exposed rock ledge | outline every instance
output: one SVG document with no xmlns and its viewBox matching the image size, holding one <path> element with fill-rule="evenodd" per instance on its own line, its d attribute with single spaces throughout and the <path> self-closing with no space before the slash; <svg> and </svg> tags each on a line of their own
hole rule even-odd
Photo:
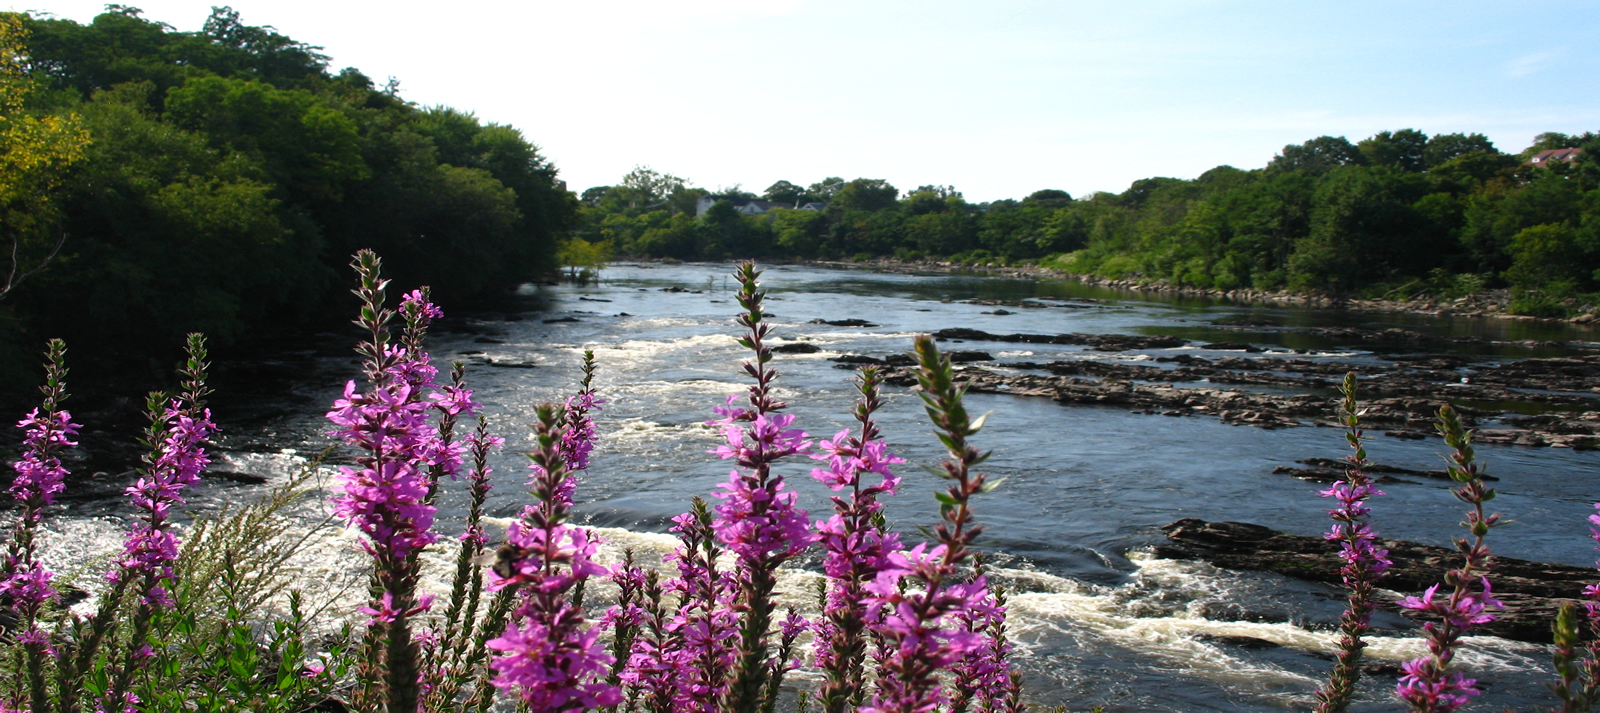
<svg viewBox="0 0 1600 713">
<path fill-rule="evenodd" d="M 1173 545 L 1157 546 L 1155 556 L 1173 559 L 1200 559 L 1222 568 L 1273 572 L 1298 579 L 1340 584 L 1338 546 L 1322 538 L 1284 534 L 1259 525 L 1235 522 L 1210 522 L 1186 517 L 1162 528 Z M 1584 587 L 1600 578 L 1594 569 L 1528 561 L 1504 557 L 1492 557 L 1491 579 L 1495 594 L 1506 606 L 1495 622 L 1481 628 L 1490 634 L 1526 642 L 1550 643 L 1552 622 L 1560 605 L 1567 601 L 1581 600 Z M 1382 540 L 1394 563 L 1379 583 L 1382 588 L 1406 595 L 1417 594 L 1440 580 L 1447 569 L 1459 566 L 1461 555 L 1453 549 L 1397 540 Z M 1381 606 L 1392 608 L 1392 600 Z"/>
</svg>

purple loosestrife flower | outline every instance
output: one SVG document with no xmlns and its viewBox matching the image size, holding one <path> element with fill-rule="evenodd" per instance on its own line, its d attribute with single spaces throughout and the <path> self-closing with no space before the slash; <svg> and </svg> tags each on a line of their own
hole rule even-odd
<svg viewBox="0 0 1600 713">
<path fill-rule="evenodd" d="M 375 704 L 379 645 L 384 644 L 382 680 L 389 713 L 410 713 L 418 707 L 420 642 L 413 636 L 410 620 L 428 607 L 414 597 L 418 574 L 417 553 L 438 539 L 432 529 L 436 508 L 431 504 L 438 476 L 457 477 L 465 448 L 448 438 L 456 416 L 476 414 L 477 408 L 456 370 L 449 388 L 436 385 L 437 372 L 420 346 L 430 323 L 443 313 L 428 301 L 426 288 L 405 294 L 398 311 L 405 324 L 398 344 L 390 344 L 389 322 L 397 313 L 384 307 L 387 281 L 381 278 L 381 262 L 372 251 L 359 251 L 352 264 L 361 282 L 354 292 L 363 302 L 358 323 L 369 335 L 358 347 L 369 387 L 361 392 L 352 380 L 326 417 L 338 427 L 332 432 L 357 449 L 356 467 L 342 467 L 336 482 L 342 492 L 333 498 L 334 512 L 365 533 L 364 549 L 375 558 L 375 576 L 382 593 L 367 607 L 382 614 L 374 617 L 384 626 L 373 629 L 364 642 L 367 652 L 361 677 L 367 684 L 358 694 L 367 704 Z M 433 410 L 442 413 L 440 428 L 429 422 Z"/>
<path fill-rule="evenodd" d="M 823 563 L 828 583 L 823 615 L 816 625 L 816 661 L 827 677 L 817 693 L 826 713 L 839 713 L 856 708 L 864 701 L 864 664 L 866 656 L 864 586 L 873 580 L 888 562 L 887 555 L 901 549 L 896 533 L 884 533 L 878 524 L 883 506 L 876 497 L 894 493 L 899 481 L 889 467 L 905 461 L 887 450 L 872 416 L 881 404 L 878 390 L 881 377 L 876 367 L 863 367 L 857 386 L 862 397 L 853 410 L 861 428 L 858 436 L 842 430 L 832 439 L 819 442 L 821 453 L 810 457 L 827 463 L 827 468 L 813 469 L 812 477 L 837 492 L 848 490 L 848 497 L 832 496 L 835 515 L 816 524 L 819 541 L 826 552 Z M 881 476 L 878 483 L 868 484 L 862 481 L 867 473 Z"/>
<path fill-rule="evenodd" d="M 718 538 L 736 555 L 742 592 L 736 609 L 741 613 L 739 652 L 724 707 L 737 710 L 756 710 L 767 699 L 770 682 L 769 635 L 774 609 L 771 595 L 776 583 L 776 569 L 785 561 L 804 550 L 812 541 L 807 512 L 795 507 L 796 497 L 771 468 L 778 459 L 806 451 L 805 432 L 791 428 L 793 416 L 779 413 L 786 405 L 772 397 L 772 385 L 778 373 L 768 365 L 774 354 L 764 343 L 770 332 L 762 307 L 765 294 L 759 288 L 759 271 L 747 261 L 734 272 L 741 287 L 736 299 L 744 310 L 736 319 L 747 331 L 737 341 L 755 356 L 741 366 L 755 380 L 748 391 L 748 408 L 733 408 L 734 398 L 730 398 L 728 407 L 715 409 L 724 418 L 710 423 L 720 426 L 728 443 L 712 451 L 737 463 L 717 497 L 723 501 L 716 509 L 718 517 L 713 525 Z"/>
<path fill-rule="evenodd" d="M 37 408 L 16 425 L 25 431 L 22 457 L 13 463 L 15 475 L 9 489 L 13 497 L 24 506 L 23 518 L 25 523 L 35 526 L 42 518 L 42 507 L 55 503 L 55 496 L 64 490 L 64 479 L 67 473 L 56 454 L 62 449 L 77 445 L 72 439 L 82 426 L 71 421 L 71 414 L 64 410 L 43 412 Z"/>
<path fill-rule="evenodd" d="M 961 402 L 965 389 L 955 385 L 953 370 L 947 357 L 941 357 L 932 339 L 924 334 L 915 343 L 919 366 L 918 380 L 924 405 L 949 453 L 940 475 L 953 483 L 939 498 L 942 519 L 933 532 L 938 545 L 920 544 L 910 550 L 888 554 L 888 564 L 866 588 L 869 622 L 872 631 L 884 640 L 888 653 L 873 704 L 860 710 L 876 713 L 905 713 L 937 710 L 943 697 L 937 674 L 984 645 L 984 637 L 962 627 L 960 618 L 989 607 L 990 596 L 982 579 L 964 583 L 954 582 L 955 567 L 971 558 L 970 545 L 982 530 L 969 512 L 970 497 L 991 490 L 1000 482 L 988 483 L 985 476 L 972 470 L 989 456 L 968 444 L 967 438 L 980 430 L 985 418 L 970 420 Z"/>
<path fill-rule="evenodd" d="M 785 491 L 786 485 L 779 476 L 771 475 L 764 479 L 751 477 L 734 469 L 726 483 L 718 484 L 725 492 L 713 494 L 724 502 L 715 508 L 719 517 L 715 524 L 719 539 L 745 563 L 752 565 L 784 560 L 804 550 L 811 540 L 806 512 L 795 508 L 796 494 Z M 727 444 L 710 451 L 725 459 L 735 459 L 741 465 L 754 470 L 766 467 L 778 458 L 803 452 L 809 448 L 804 431 L 789 428 L 795 416 L 785 414 L 759 414 L 748 420 L 749 428 L 744 428 L 731 418 L 713 423 L 722 427 Z"/>
<path fill-rule="evenodd" d="M 337 481 L 343 492 L 334 498 L 335 513 L 360 529 L 369 538 L 362 546 L 376 557 L 398 560 L 436 541 L 431 529 L 436 508 L 426 503 L 428 493 L 426 473 L 436 432 L 428 420 L 428 404 L 413 397 L 413 387 L 402 382 L 360 393 L 352 381 L 326 417 L 340 428 L 332 432 L 363 452 L 357 459 L 358 467 L 343 466 Z"/>
<path fill-rule="evenodd" d="M 1553 663 L 1559 679 L 1549 686 L 1562 702 L 1560 713 L 1577 713 L 1590 710 L 1600 687 L 1600 639 L 1593 638 L 1596 631 L 1600 631 L 1600 585 L 1592 584 L 1585 587 L 1583 605 L 1590 635 L 1588 643 L 1582 643 L 1583 633 L 1574 604 L 1565 604 L 1560 607 L 1553 628 Z M 1592 539 L 1600 544 L 1600 514 L 1592 514 L 1588 516 Z M 1586 650 L 1587 656 L 1580 655 L 1580 649 Z"/>
<path fill-rule="evenodd" d="M 558 447 L 567 475 L 555 489 L 553 502 L 563 508 L 572 508 L 574 495 L 578 483 L 577 472 L 587 468 L 596 438 L 595 424 L 589 413 L 600 410 L 605 401 L 599 398 L 593 389 L 592 383 L 596 365 L 592 349 L 584 351 L 583 376 L 579 392 L 567 399 L 562 413 L 563 425 L 562 435 Z M 532 473 L 528 484 L 532 485 L 546 477 L 543 467 L 536 463 L 529 466 Z"/>
<path fill-rule="evenodd" d="M 1447 459 L 1449 475 L 1462 485 L 1453 491 L 1457 498 L 1471 505 L 1465 524 L 1473 540 L 1457 539 L 1457 547 L 1465 554 L 1463 566 L 1446 573 L 1444 581 L 1452 587 L 1447 597 L 1438 596 L 1440 585 L 1431 586 L 1421 597 L 1407 597 L 1399 603 L 1400 607 L 1437 620 L 1425 622 L 1423 628 L 1429 651 L 1428 656 L 1405 663 L 1396 693 L 1417 713 L 1448 713 L 1466 704 L 1478 691 L 1472 687 L 1476 682 L 1449 670 L 1461 637 L 1473 627 L 1491 622 L 1496 618 L 1486 610 L 1501 608 L 1500 602 L 1494 598 L 1488 577 L 1490 551 L 1483 542 L 1489 530 L 1501 523 L 1499 514 L 1484 514 L 1484 504 L 1496 495 L 1484 485 L 1482 466 L 1474 461 L 1470 432 L 1465 429 L 1453 408 L 1446 404 L 1440 410 L 1439 430 L 1453 451 Z M 1474 592 L 1474 583 L 1482 588 Z"/>
<path fill-rule="evenodd" d="M 210 462 L 203 447 L 216 428 L 210 421 L 210 410 L 201 410 L 198 418 L 188 415 L 189 405 L 173 400 L 163 416 L 168 428 L 154 460 L 144 474 L 125 491 L 133 505 L 145 511 L 145 519 L 134 524 L 126 538 L 120 575 L 154 572 L 158 579 L 171 579 L 171 564 L 177 559 L 177 537 L 167 529 L 171 506 L 184 504 L 181 490 L 200 481 L 199 475 Z M 158 587 L 149 594 L 159 599 L 165 599 L 165 593 Z"/>
<path fill-rule="evenodd" d="M 109 695 L 101 698 L 102 705 L 111 700 L 126 708 L 135 674 L 152 656 L 146 643 L 156 610 L 170 608 L 175 604 L 168 588 L 175 575 L 172 565 L 178 558 L 178 539 L 170 529 L 171 506 L 184 504 L 182 489 L 199 482 L 201 472 L 210 464 L 204 447 L 216 429 L 203 402 L 209 390 L 205 385 L 207 365 L 204 336 L 191 333 L 187 343 L 188 360 L 183 372 L 183 392 L 173 400 L 160 393 L 152 394 L 146 404 L 152 422 L 146 433 L 146 444 L 151 448 L 139 479 L 125 491 L 134 506 L 145 511 L 141 519 L 131 526 L 124 543 L 124 554 L 106 579 L 135 586 L 139 597 L 126 654 L 115 676 Z"/>
<path fill-rule="evenodd" d="M 663 603 L 663 591 L 658 574 L 653 570 L 644 573 L 638 584 L 640 611 L 633 637 L 628 642 L 626 660 L 617 675 L 618 681 L 624 684 L 628 701 L 627 710 L 637 710 L 641 703 L 647 713 L 673 713 L 678 695 L 679 649 L 681 638 L 670 634 L 667 629 L 668 622 Z"/>
<path fill-rule="evenodd" d="M 1020 710 L 1020 675 L 1010 669 L 1009 659 L 1013 646 L 1006 638 L 1006 606 L 1003 591 L 988 588 L 984 562 L 974 554 L 974 573 L 972 583 L 985 587 L 984 597 L 971 606 L 954 612 L 953 617 L 966 630 L 980 637 L 980 642 L 951 667 L 954 695 L 949 710 L 953 713 L 964 713 L 974 702 L 980 711 L 1003 711 Z"/>
<path fill-rule="evenodd" d="M 1340 505 L 1328 513 L 1334 524 L 1325 539 L 1340 543 L 1340 556 L 1345 563 L 1341 570 L 1342 579 L 1349 593 L 1347 609 L 1341 618 L 1339 653 L 1327 685 L 1317 690 L 1317 713 L 1339 713 L 1348 707 L 1361 673 L 1360 661 L 1366 644 L 1362 637 L 1368 630 L 1374 605 L 1375 583 L 1391 565 L 1387 551 L 1377 546 L 1375 533 L 1370 525 L 1368 499 L 1384 493 L 1374 488 L 1364 469 L 1369 467 L 1364 448 L 1365 439 L 1359 420 L 1361 414 L 1356 397 L 1356 374 L 1349 372 L 1340 387 L 1343 395 L 1341 419 L 1347 429 L 1346 440 L 1354 452 L 1345 459 L 1347 470 L 1345 479 L 1320 492 L 1321 496 L 1335 499 Z"/>
<path fill-rule="evenodd" d="M 714 713 L 729 689 L 729 670 L 736 664 L 739 620 L 735 607 L 740 589 L 736 573 L 720 571 L 716 562 L 721 553 L 713 527 L 713 517 L 705 502 L 696 496 L 689 511 L 674 518 L 673 530 L 682 542 L 666 560 L 677 568 L 678 575 L 664 584 L 666 590 L 679 596 L 680 606 L 664 625 L 662 636 L 637 641 L 629 666 L 637 672 L 635 686 L 642 687 L 648 697 L 647 704 L 665 712 L 662 703 L 670 701 L 672 710 L 688 713 Z M 663 671 L 660 664 L 648 658 L 658 654 L 671 668 Z M 665 682 L 667 689 L 652 688 Z"/>
<path fill-rule="evenodd" d="M 584 350 L 583 375 L 579 392 L 566 400 L 565 414 L 566 426 L 561 443 L 561 451 L 569 471 L 574 472 L 587 469 L 590 455 L 594 447 L 596 439 L 595 423 L 590 413 L 601 409 L 606 400 L 599 398 L 593 387 L 593 378 L 596 371 L 596 361 L 592 350 Z"/>
<path fill-rule="evenodd" d="M 571 591 L 589 577 L 606 575 L 609 571 L 592 561 L 597 545 L 586 529 L 565 524 L 568 506 L 556 496 L 569 475 L 559 446 L 564 425 L 562 410 L 548 403 L 538 408 L 536 465 L 543 476 L 534 483 L 533 493 L 541 503 L 525 512 L 525 521 L 511 524 L 503 558 L 489 587 L 493 591 L 516 585 L 523 598 L 502 636 L 488 642 L 488 648 L 501 652 L 490 664 L 498 673 L 493 683 L 499 688 L 513 690 L 532 711 L 586 710 L 621 703 L 621 689 L 604 681 L 614 660 L 599 640 L 600 627 L 586 626 L 583 611 L 572 602 Z"/>
<path fill-rule="evenodd" d="M 31 411 L 18 425 L 24 432 L 22 456 L 12 465 L 16 474 L 8 490 L 22 507 L 0 570 L 0 606 L 8 607 L 16 616 L 17 641 L 23 644 L 24 654 L 19 660 L 22 669 L 16 671 L 18 681 L 26 680 L 29 699 L 35 710 L 47 710 L 48 694 L 44 675 L 46 658 L 53 654 L 48 637 L 37 625 L 37 618 L 44 604 L 58 599 L 58 593 L 50 582 L 54 575 L 37 558 L 36 533 L 43 520 L 45 508 L 55 502 L 55 496 L 64 490 L 66 472 L 57 455 L 64 449 L 77 445 L 72 439 L 80 428 L 60 406 L 66 398 L 64 379 L 67 371 L 64 364 L 65 346 L 61 340 L 50 340 L 46 352 L 46 383 L 41 387 L 44 397 L 41 406 Z"/>
</svg>

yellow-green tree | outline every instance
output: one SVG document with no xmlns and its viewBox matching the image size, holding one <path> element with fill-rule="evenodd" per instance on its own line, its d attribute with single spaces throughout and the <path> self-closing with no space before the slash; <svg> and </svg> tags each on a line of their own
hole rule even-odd
<svg viewBox="0 0 1600 713">
<path fill-rule="evenodd" d="M 25 103 L 34 85 L 29 75 L 26 49 L 27 31 L 21 14 L 0 12 L 0 231 L 9 243 L 9 265 L 0 276 L 0 299 L 55 257 L 65 240 L 65 234 L 52 234 L 54 216 L 49 196 L 68 166 L 82 158 L 89 138 L 74 114 L 38 116 L 28 113 Z"/>
<path fill-rule="evenodd" d="M 579 269 L 597 271 L 601 268 L 612 258 L 613 243 L 609 240 L 591 243 L 580 238 L 573 238 L 563 243 L 557 258 L 563 266 Z"/>
</svg>

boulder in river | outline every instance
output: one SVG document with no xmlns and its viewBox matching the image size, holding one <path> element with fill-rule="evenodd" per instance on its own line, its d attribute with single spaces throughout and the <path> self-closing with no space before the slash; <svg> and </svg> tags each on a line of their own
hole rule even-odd
<svg viewBox="0 0 1600 713">
<path fill-rule="evenodd" d="M 1285 534 L 1260 525 L 1236 522 L 1212 522 L 1186 517 L 1162 527 L 1171 544 L 1156 547 L 1156 556 L 1171 559 L 1200 559 L 1222 568 L 1274 572 L 1291 578 L 1341 585 L 1339 545 L 1323 538 Z M 1490 577 L 1495 595 L 1505 604 L 1494 622 L 1481 626 L 1481 632 L 1532 643 L 1550 643 L 1552 622 L 1561 604 L 1583 600 L 1583 589 L 1598 578 L 1594 569 L 1493 556 L 1490 562 Z M 1442 581 L 1445 571 L 1461 566 L 1461 554 L 1453 549 L 1400 540 L 1380 540 L 1393 562 L 1378 586 L 1404 595 L 1415 594 Z M 1393 610 L 1393 601 L 1380 604 Z"/>
<path fill-rule="evenodd" d="M 818 318 L 810 320 L 809 323 L 814 324 L 823 324 L 838 327 L 862 327 L 867 328 L 878 327 L 879 325 L 863 320 L 854 318 L 837 320 L 826 320 Z"/>
<path fill-rule="evenodd" d="M 808 342 L 790 342 L 769 347 L 773 353 L 793 354 L 810 354 L 822 351 L 821 347 Z"/>
<path fill-rule="evenodd" d="M 1254 345 L 1246 343 L 1224 342 L 1203 344 L 1200 348 L 1209 350 L 1230 351 L 1242 351 L 1250 353 L 1258 353 L 1264 351 L 1263 349 Z"/>
</svg>

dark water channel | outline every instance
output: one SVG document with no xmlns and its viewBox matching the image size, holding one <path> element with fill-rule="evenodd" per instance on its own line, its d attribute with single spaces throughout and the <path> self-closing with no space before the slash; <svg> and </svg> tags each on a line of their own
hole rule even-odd
<svg viewBox="0 0 1600 713">
<path fill-rule="evenodd" d="M 1180 517 L 1246 521 L 1309 536 L 1327 529 L 1320 487 L 1271 472 L 1302 458 L 1343 456 L 1340 432 L 1312 427 L 1270 430 L 1227 425 L 1212 417 L 1161 418 L 1114 407 L 1065 407 L 1045 399 L 976 394 L 969 397 L 973 411 L 995 411 L 978 443 L 995 451 L 990 470 L 1006 484 L 974 505 L 988 531 L 983 547 L 1001 554 L 998 578 L 1014 588 L 1012 623 L 1032 701 L 1083 708 L 1103 703 L 1108 711 L 1271 711 L 1309 708 L 1309 694 L 1330 667 L 1331 626 L 1341 610 L 1339 591 L 1267 574 L 1220 571 L 1203 564 L 1153 559 L 1143 552 L 1162 539 L 1159 527 Z M 717 435 L 702 424 L 726 395 L 741 391 L 729 265 L 613 265 L 600 285 L 529 288 L 525 312 L 456 316 L 429 342 L 436 361 L 468 360 L 470 383 L 511 447 L 497 463 L 500 474 L 519 473 L 534 405 L 572 390 L 582 348 L 595 348 L 601 367 L 598 387 L 609 402 L 599 419 L 601 443 L 578 496 L 581 516 L 616 544 L 659 555 L 671 545 L 661 534 L 670 518 L 727 476 L 726 465 L 705 453 Z M 780 356 L 781 388 L 801 426 L 814 436 L 829 436 L 847 425 L 851 374 L 826 359 L 844 352 L 877 356 L 906 351 L 914 334 L 961 326 L 995 333 L 1103 333 L 1177 336 L 1198 343 L 1243 341 L 1269 348 L 1259 359 L 1301 349 L 1300 358 L 1355 362 L 1383 360 L 1386 345 L 1343 343 L 1294 331 L 1306 327 L 1400 328 L 1442 335 L 1569 342 L 1594 335 L 1548 324 L 1259 307 L 1116 292 L 1067 282 L 958 275 L 907 275 L 779 265 L 766 273 L 779 338 L 815 343 L 822 352 Z M 1486 445 L 1478 451 L 1500 479 L 1495 507 L 1517 522 L 1494 532 L 1497 554 L 1585 566 L 1595 558 L 1584 520 L 1600 493 L 1600 452 Z M 321 412 L 355 370 L 350 334 L 250 367 L 300 374 L 292 383 L 218 402 L 228 469 L 272 474 L 327 443 Z M 1480 710 L 1527 709 L 1547 702 L 1547 648 L 1483 637 L 1461 659 L 1487 686 Z M 1447 545 L 1463 511 L 1443 482 L 1402 482 L 1373 504 L 1383 535 Z M 969 342 L 949 347 L 987 350 L 999 363 L 1081 358 L 1146 363 L 1162 355 L 1226 356 L 1194 347 L 1105 353 L 1074 346 Z M 892 387 L 881 420 L 893 448 L 914 463 L 933 463 L 941 456 L 913 393 Z M 908 465 L 902 494 L 889 504 L 891 521 L 907 532 L 935 517 L 932 477 Z M 1377 462 L 1419 469 L 1438 468 L 1441 442 L 1379 438 L 1368 448 Z M 1422 650 L 1404 621 L 1380 615 L 1381 634 L 1368 651 L 1375 663 L 1391 665 Z M 1482 361 L 1563 355 L 1577 348 L 1472 346 L 1449 350 Z M 794 462 L 785 471 L 816 518 L 828 508 L 824 490 L 806 476 L 811 464 Z M 1393 673 L 1378 673 L 1365 684 L 1360 710 L 1392 710 Z M 508 518 L 521 506 L 517 476 L 503 480 L 491 501 L 495 515 Z M 241 498 L 247 485 L 213 485 L 202 501 Z M 1036 300 L 1049 306 L 1016 310 L 964 300 Z M 446 495 L 443 514 L 449 528 L 462 516 L 459 500 Z M 834 327 L 809 321 L 863 319 L 873 327 Z M 793 590 L 809 586 L 806 572 L 785 580 Z M 114 531 L 115 511 L 93 533 Z M 82 551 L 105 542 L 83 534 Z"/>
</svg>

